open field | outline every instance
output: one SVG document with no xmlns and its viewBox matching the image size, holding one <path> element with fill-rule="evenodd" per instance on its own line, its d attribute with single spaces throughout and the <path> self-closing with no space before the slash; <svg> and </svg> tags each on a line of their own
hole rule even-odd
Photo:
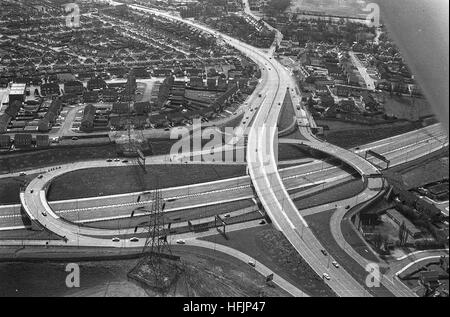
<svg viewBox="0 0 450 317">
<path fill-rule="evenodd" d="M 190 164 L 188 165 L 147 165 L 147 174 L 143 174 L 139 166 L 115 167 L 87 169 L 79 170 L 65 174 L 55 179 L 52 183 L 48 193 L 48 198 L 50 201 L 91 197 L 120 194 L 145 190 L 151 190 L 157 188 L 164 188 L 181 186 L 241 176 L 245 175 L 245 165 L 200 165 Z"/>
<path fill-rule="evenodd" d="M 402 179 L 407 188 L 413 188 L 444 179 L 449 179 L 449 151 L 448 147 L 431 154 L 430 154 L 412 162 L 396 166 L 385 171 L 384 174 L 388 177 L 398 173 L 402 175 Z"/>
<path fill-rule="evenodd" d="M 315 274 L 305 261 L 301 257 L 282 234 L 269 225 L 227 233 L 228 240 L 221 235 L 210 236 L 202 239 L 209 241 L 225 245 L 233 248 L 245 253 L 256 260 L 262 263 L 274 272 L 307 293 L 312 296 L 335 296 L 334 292 L 330 289 L 320 277 Z"/>
<path fill-rule="evenodd" d="M 306 216 L 305 219 L 315 235 L 326 248 L 330 256 L 344 267 L 345 267 L 352 276 L 363 285 L 365 285 L 365 281 L 368 273 L 352 258 L 343 250 L 342 250 L 334 239 L 331 232 L 330 225 L 331 216 L 335 209 L 316 214 Z M 366 288 L 366 290 L 375 296 L 389 297 L 393 295 L 382 285 L 377 288 Z M 348 230 L 343 228 L 345 231 L 343 233 L 348 243 L 352 244 L 354 240 L 359 238 L 352 229 Z M 357 242 L 356 247 L 361 246 L 362 241 Z"/>
<path fill-rule="evenodd" d="M 288 160 L 292 160 L 306 158 L 312 157 L 309 154 L 302 150 L 301 150 L 299 146 L 291 144 L 279 144 L 278 147 L 278 160 L 281 161 Z"/>
<path fill-rule="evenodd" d="M 6 154 L 0 155 L 0 173 L 7 173 L 16 172 L 29 169 L 68 163 L 87 160 L 117 157 L 115 144 L 108 144 L 106 145 L 102 145 L 78 147 L 74 147 L 70 148 L 66 147 L 55 147 L 51 149 L 36 151 L 31 151 L 26 153 Z"/>
<path fill-rule="evenodd" d="M 22 230 L 14 230 L 0 231 L 0 241 L 3 240 L 19 240 L 17 241 L 26 240 L 59 240 L 60 238 L 58 236 L 47 231 L 33 231 L 25 229 L 20 229 Z M 19 224 L 23 226 L 23 223 Z"/>
<path fill-rule="evenodd" d="M 0 278 L 2 285 L 0 296 L 159 296 L 155 292 L 145 289 L 127 277 L 128 271 L 135 265 L 137 260 L 116 260 L 118 261 L 80 262 L 80 288 L 67 288 L 65 284 L 67 273 L 65 271 L 66 263 L 0 263 Z M 249 266 L 238 260 L 225 254 L 211 250 L 196 247 L 180 246 L 173 246 L 173 252 L 181 257 L 186 269 L 187 274 L 183 274 L 167 296 L 248 296 L 252 297 L 263 296 L 290 296 L 276 285 L 270 286 L 266 285 L 265 278 Z"/>
<path fill-rule="evenodd" d="M 32 174 L 24 176 L 5 178 L 0 179 L 0 204 L 16 204 L 20 203 L 20 196 L 19 198 L 20 191 L 20 187 L 24 184 L 32 179 L 38 175 L 36 174 Z"/>
<path fill-rule="evenodd" d="M 422 117 L 430 116 L 434 114 L 432 109 L 430 105 L 425 98 L 414 98 L 407 96 L 398 96 L 396 95 L 390 96 L 390 94 L 384 91 L 384 95 L 385 101 L 384 106 L 386 114 L 390 116 L 394 116 L 399 119 L 416 120 Z"/>
<path fill-rule="evenodd" d="M 384 126 L 381 128 L 375 127 L 371 127 L 364 129 L 351 129 L 347 130 L 325 131 L 325 138 L 328 142 L 347 149 L 372 142 L 391 137 L 397 135 L 412 131 L 422 127 L 422 124 L 415 122 L 397 126 Z"/>
<path fill-rule="evenodd" d="M 363 190 L 364 186 L 363 182 L 359 179 L 354 179 L 321 191 L 308 195 L 302 197 L 294 200 L 294 203 L 299 210 L 310 208 L 316 206 L 325 204 L 340 200 L 346 199 L 354 196 Z"/>
<path fill-rule="evenodd" d="M 296 117 L 294 109 L 294 106 L 290 97 L 291 96 L 286 96 L 286 98 L 281 110 L 280 115 L 278 119 L 278 130 L 281 131 L 289 127 L 294 121 Z"/>
<path fill-rule="evenodd" d="M 336 0 L 292 0 L 290 6 L 287 10 L 287 12 L 295 13 L 299 10 L 322 12 L 326 14 L 343 16 L 358 17 L 364 16 L 362 10 L 364 7 L 364 3 L 359 2 L 355 1 L 346 1 L 344 2 Z"/>
</svg>

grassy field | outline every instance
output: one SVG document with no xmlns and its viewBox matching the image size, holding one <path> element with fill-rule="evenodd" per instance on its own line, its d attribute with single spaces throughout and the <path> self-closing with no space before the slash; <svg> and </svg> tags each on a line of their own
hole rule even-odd
<svg viewBox="0 0 450 317">
<path fill-rule="evenodd" d="M 278 130 L 281 131 L 287 128 L 294 122 L 296 115 L 295 116 L 294 106 L 290 97 L 290 94 L 286 95 L 285 100 L 280 113 L 278 120 Z"/>
<path fill-rule="evenodd" d="M 334 210 L 335 209 L 316 214 L 307 216 L 305 218 L 311 229 L 315 235 L 333 258 L 339 263 L 358 281 L 363 285 L 365 285 L 365 281 L 368 273 L 352 258 L 343 250 L 339 246 L 333 237 L 330 228 L 330 220 Z M 375 296 L 388 297 L 393 296 L 382 284 L 381 287 L 375 288 L 366 288 L 366 290 Z M 350 235 L 355 235 L 354 230 L 348 231 L 344 231 L 344 236 L 350 244 L 355 238 Z M 357 245 L 361 245 L 361 241 Z"/>
<path fill-rule="evenodd" d="M 384 92 L 384 96 L 385 100 L 384 106 L 386 114 L 390 116 L 394 116 L 400 119 L 416 120 L 421 117 L 430 116 L 434 114 L 432 109 L 430 105 L 425 98 L 412 98 L 408 96 L 398 96 L 394 95 L 392 96 L 388 93 Z"/>
<path fill-rule="evenodd" d="M 17 154 L 5 154 L 0 156 L 0 173 L 7 173 L 16 172 L 24 170 L 74 162 L 78 161 L 116 157 L 116 149 L 114 144 L 109 144 L 107 145 L 102 145 L 79 147 L 70 148 L 64 147 L 56 147 L 51 149 Z"/>
<path fill-rule="evenodd" d="M 147 173 L 143 175 L 139 166 L 116 167 L 85 169 L 67 173 L 55 179 L 52 183 L 48 193 L 48 198 L 50 201 L 91 197 L 119 194 L 154 189 L 158 187 L 163 188 L 181 186 L 235 177 L 245 175 L 245 165 L 200 165 L 191 164 L 187 165 L 163 165 L 147 166 Z"/>
<path fill-rule="evenodd" d="M 259 227 L 228 233 L 228 241 L 220 235 L 211 236 L 204 238 L 205 240 L 225 245 L 236 249 L 246 254 L 260 262 L 291 283 L 312 296 L 335 296 L 334 292 L 326 285 L 322 279 L 318 277 L 290 244 L 282 233 L 278 232 L 270 226 Z"/>
<path fill-rule="evenodd" d="M 351 129 L 347 130 L 325 131 L 325 138 L 328 142 L 347 149 L 379 140 L 387 138 L 404 133 L 415 130 L 422 127 L 422 123 L 407 123 L 409 124 L 388 127 L 384 126 L 381 128 L 374 127 L 370 127 L 366 129 Z"/>
<path fill-rule="evenodd" d="M 354 1 L 348 1 L 340 2 L 337 0 L 292 0 L 290 6 L 287 10 L 287 12 L 294 13 L 298 10 L 313 11 L 317 11 L 332 15 L 353 16 L 355 17 L 363 15 L 362 9 L 364 8 L 363 4 L 357 3 Z"/>
<path fill-rule="evenodd" d="M 278 159 L 279 161 L 299 159 L 311 157 L 308 153 L 300 149 L 300 147 L 296 145 L 290 144 L 279 144 L 278 147 Z"/>
<path fill-rule="evenodd" d="M 87 296 L 112 297 L 153 297 L 161 295 L 128 278 L 127 273 L 134 267 L 138 260 L 114 260 L 116 261 L 80 262 L 80 288 L 67 288 L 64 282 L 67 275 L 65 271 L 66 263 L 0 263 L 0 278 L 2 285 L 0 296 L 68 296 L 83 297 Z M 172 297 L 178 296 L 203 297 L 213 296 L 228 297 L 242 296 L 249 297 L 270 297 L 291 296 L 276 285 L 266 285 L 264 276 L 258 273 L 252 268 L 239 260 L 222 253 L 203 248 L 183 246 L 173 246 L 172 252 L 181 257 L 181 261 L 184 271 L 177 281 L 165 296 Z"/>
<path fill-rule="evenodd" d="M 0 204 L 16 204 L 20 203 L 20 196 L 19 198 L 20 191 L 20 187 L 24 184 L 32 179 L 38 175 L 36 174 L 29 174 L 31 175 L 16 177 L 4 178 L 0 179 Z"/>
<path fill-rule="evenodd" d="M 411 189 L 417 187 L 440 180 L 449 178 L 449 151 L 448 147 L 446 148 L 411 162 L 393 167 L 384 172 L 387 177 L 391 177 L 396 173 L 401 174 L 403 182 L 407 188 Z"/>
<path fill-rule="evenodd" d="M 364 189 L 364 185 L 362 181 L 358 179 L 355 179 L 315 193 L 310 195 L 304 196 L 300 198 L 294 200 L 294 203 L 299 210 L 310 208 L 316 206 L 325 204 L 349 198 L 355 196 Z"/>
</svg>

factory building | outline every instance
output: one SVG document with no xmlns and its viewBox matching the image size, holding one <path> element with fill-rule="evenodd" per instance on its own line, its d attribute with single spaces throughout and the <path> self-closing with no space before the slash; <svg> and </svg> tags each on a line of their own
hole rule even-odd
<svg viewBox="0 0 450 317">
<path fill-rule="evenodd" d="M 15 101 L 20 101 L 18 102 L 23 103 L 25 101 L 26 95 L 26 84 L 13 83 L 10 88 L 9 97 L 9 103 L 11 104 Z"/>
</svg>

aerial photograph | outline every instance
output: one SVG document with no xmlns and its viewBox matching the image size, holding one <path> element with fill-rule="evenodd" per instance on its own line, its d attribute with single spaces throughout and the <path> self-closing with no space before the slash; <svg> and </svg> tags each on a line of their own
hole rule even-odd
<svg viewBox="0 0 450 317">
<path fill-rule="evenodd" d="M 311 297 L 449 297 L 449 0 L 0 0 L 0 297 L 153 297 L 155 301 L 171 298 L 173 312 L 234 313 L 265 312 L 274 298 Z"/>
</svg>

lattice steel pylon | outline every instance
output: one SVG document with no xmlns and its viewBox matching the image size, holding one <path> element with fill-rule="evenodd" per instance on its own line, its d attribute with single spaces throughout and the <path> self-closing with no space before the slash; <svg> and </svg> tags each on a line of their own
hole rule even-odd
<svg viewBox="0 0 450 317">
<path fill-rule="evenodd" d="M 165 227 L 164 213 L 165 204 L 163 201 L 160 189 L 156 188 L 153 192 L 153 200 L 150 211 L 149 215 L 148 228 L 148 235 L 145 242 L 142 252 L 144 254 L 148 254 L 150 255 L 155 254 L 159 255 L 172 254 L 168 241 L 168 237 L 170 229 Z"/>
<path fill-rule="evenodd" d="M 153 196 L 150 210 L 148 210 L 148 221 L 143 223 L 142 226 L 148 228 L 146 240 L 142 250 L 142 256 L 135 267 L 127 274 L 132 278 L 144 283 L 151 288 L 163 294 L 167 293 L 178 277 L 180 272 L 179 266 L 176 262 L 181 258 L 173 255 L 168 242 L 168 237 L 170 230 L 170 224 L 166 226 L 163 213 L 165 206 L 162 197 L 161 192 L 158 187 L 152 192 Z M 138 225 L 134 230 L 137 231 Z"/>
</svg>

